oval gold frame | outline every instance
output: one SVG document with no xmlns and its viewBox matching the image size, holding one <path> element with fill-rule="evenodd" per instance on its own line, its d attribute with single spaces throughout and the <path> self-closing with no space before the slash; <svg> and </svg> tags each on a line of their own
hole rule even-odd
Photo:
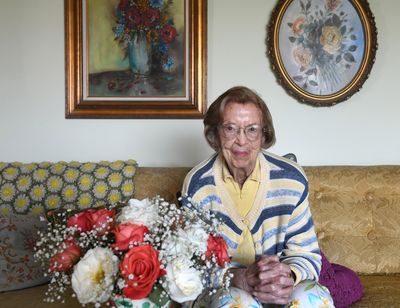
<svg viewBox="0 0 400 308">
<path fill-rule="evenodd" d="M 360 90 L 363 84 L 368 77 L 373 66 L 378 45 L 377 40 L 377 29 L 375 23 L 374 17 L 369 7 L 367 0 L 342 0 L 350 3 L 358 13 L 364 32 L 364 41 L 365 47 L 362 60 L 356 73 L 348 84 L 333 94 L 325 95 L 318 95 L 308 92 L 299 86 L 292 78 L 289 74 L 283 62 L 279 44 L 279 32 L 282 25 L 282 20 L 288 7 L 293 1 L 297 1 L 301 2 L 303 0 L 280 0 L 273 11 L 271 17 L 270 21 L 267 26 L 267 36 L 266 40 L 267 50 L 267 55 L 270 60 L 272 69 L 276 76 L 278 83 L 281 84 L 288 93 L 299 101 L 306 104 L 318 107 L 327 106 L 332 106 L 349 98 L 355 93 Z M 305 5 L 306 0 L 300 5 Z"/>
</svg>

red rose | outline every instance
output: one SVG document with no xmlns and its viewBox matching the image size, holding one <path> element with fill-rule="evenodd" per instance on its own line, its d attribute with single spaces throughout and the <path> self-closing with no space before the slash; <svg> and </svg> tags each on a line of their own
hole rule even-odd
<svg viewBox="0 0 400 308">
<path fill-rule="evenodd" d="M 80 247 L 76 243 L 74 239 L 70 239 L 63 242 L 66 248 L 52 257 L 50 260 L 49 270 L 52 272 L 56 271 L 61 272 L 65 272 L 69 270 L 79 259 L 81 255 L 81 251 Z"/>
<path fill-rule="evenodd" d="M 79 233 L 86 232 L 93 230 L 96 230 L 98 234 L 102 235 L 113 228 L 115 219 L 115 210 L 101 209 L 97 210 L 93 209 L 89 209 L 82 212 L 80 212 L 70 217 L 67 221 L 67 227 L 71 227 L 76 226 L 80 228 Z"/>
<path fill-rule="evenodd" d="M 139 225 L 127 222 L 129 223 L 120 224 L 114 228 L 113 232 L 115 236 L 115 242 L 112 246 L 115 250 L 123 251 L 128 249 L 130 245 L 134 244 L 135 242 L 140 243 L 144 241 L 144 235 L 149 232 L 148 228 L 143 225 Z"/>
<path fill-rule="evenodd" d="M 129 0 L 120 0 L 118 7 L 121 11 L 128 7 L 129 3 Z"/>
<path fill-rule="evenodd" d="M 177 34 L 177 32 L 175 28 L 167 24 L 168 25 L 165 25 L 161 31 L 161 35 L 164 42 L 168 44 L 172 42 L 175 38 Z"/>
<path fill-rule="evenodd" d="M 153 25 L 159 20 L 160 16 L 160 15 L 159 11 L 152 9 L 148 9 L 150 10 L 145 11 L 143 17 L 143 24 L 147 27 L 149 27 Z"/>
<path fill-rule="evenodd" d="M 230 261 L 230 259 L 227 250 L 227 244 L 223 237 L 210 235 L 208 238 L 207 243 L 207 250 L 205 254 L 206 258 L 212 258 L 214 255 L 217 259 L 217 263 L 220 267 L 224 267 L 226 263 Z"/>
<path fill-rule="evenodd" d="M 165 274 L 165 271 L 160 268 L 161 264 L 158 258 L 158 252 L 150 245 L 145 245 L 137 246 L 130 250 L 125 254 L 120 266 L 120 270 L 121 274 L 124 279 L 127 286 L 123 290 L 123 295 L 131 299 L 141 299 L 147 297 L 150 293 L 156 279 Z"/>
<path fill-rule="evenodd" d="M 94 229 L 96 230 L 98 234 L 102 235 L 109 231 L 114 227 L 115 215 L 115 211 L 114 209 L 110 210 L 106 209 L 99 209 L 99 210 L 91 212 L 89 218 L 91 222 L 92 230 Z"/>
<path fill-rule="evenodd" d="M 70 217 L 67 221 L 67 227 L 72 227 L 76 226 L 80 228 L 80 232 L 86 232 L 91 230 L 92 228 L 92 224 L 90 219 L 91 215 L 91 211 L 92 212 L 96 210 L 90 209 L 85 211 L 77 213 Z"/>
<path fill-rule="evenodd" d="M 129 9 L 127 13 L 127 23 L 128 27 L 133 28 L 142 23 L 142 17 L 140 13 L 136 7 L 133 7 Z"/>
</svg>

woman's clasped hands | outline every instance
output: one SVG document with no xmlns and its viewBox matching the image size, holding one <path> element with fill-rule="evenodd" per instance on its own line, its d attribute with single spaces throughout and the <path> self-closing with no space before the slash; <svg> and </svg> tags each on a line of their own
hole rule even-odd
<svg viewBox="0 0 400 308">
<path fill-rule="evenodd" d="M 290 267 L 286 264 L 281 262 L 280 261 L 278 256 L 263 256 L 258 260 L 246 268 L 234 268 L 229 271 L 233 274 L 233 286 L 234 286 L 246 291 L 258 299 L 259 301 L 264 303 L 279 304 L 283 305 L 288 304 L 290 297 L 293 291 L 294 281 Z"/>
</svg>

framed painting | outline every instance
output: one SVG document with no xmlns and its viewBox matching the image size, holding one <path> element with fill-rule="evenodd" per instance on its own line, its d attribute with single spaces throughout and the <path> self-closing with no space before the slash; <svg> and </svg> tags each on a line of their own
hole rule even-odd
<svg viewBox="0 0 400 308">
<path fill-rule="evenodd" d="M 369 75 L 373 65 L 377 48 L 377 31 L 373 15 L 366 0 L 282 0 L 276 5 L 267 28 L 267 55 L 270 59 L 272 68 L 279 82 L 287 92 L 301 102 L 314 106 L 331 106 L 346 100 L 359 90 Z"/>
<path fill-rule="evenodd" d="M 207 31 L 207 0 L 65 0 L 65 54 L 66 76 L 66 118 L 203 118 L 206 109 Z"/>
</svg>

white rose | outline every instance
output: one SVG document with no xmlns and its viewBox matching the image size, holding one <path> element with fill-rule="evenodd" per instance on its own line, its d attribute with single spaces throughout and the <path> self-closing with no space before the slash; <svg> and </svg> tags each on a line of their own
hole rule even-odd
<svg viewBox="0 0 400 308">
<path fill-rule="evenodd" d="M 151 203 L 148 198 L 141 200 L 133 199 L 129 200 L 128 205 L 122 209 L 121 213 L 118 218 L 119 223 L 123 223 L 130 222 L 136 224 L 141 224 L 151 228 L 155 223 L 158 218 L 158 207 L 155 203 Z"/>
<path fill-rule="evenodd" d="M 190 258 L 191 256 L 191 252 L 189 246 L 190 242 L 187 241 L 187 237 L 185 232 L 183 230 L 179 230 L 178 232 L 179 236 L 172 236 L 164 240 L 162 244 L 162 248 L 167 256 L 177 257 L 178 256 L 184 256 Z M 185 236 L 181 235 L 185 234 Z"/>
<path fill-rule="evenodd" d="M 71 280 L 73 289 L 78 299 L 81 304 L 94 303 L 98 302 L 101 303 L 106 302 L 111 296 L 113 289 L 115 277 L 118 271 L 118 259 L 110 249 L 99 247 L 89 250 L 85 255 L 74 267 L 74 268 Z"/>
<path fill-rule="evenodd" d="M 167 290 L 172 300 L 181 303 L 188 301 L 194 300 L 200 295 L 203 290 L 203 285 L 202 285 L 200 272 L 191 266 L 190 260 L 184 257 L 178 257 L 170 262 L 167 266 L 166 271 L 167 273 L 166 278 L 167 286 Z"/>
<path fill-rule="evenodd" d="M 201 254 L 205 253 L 207 249 L 207 245 L 208 235 L 205 231 L 203 226 L 199 223 L 197 223 L 192 225 L 185 229 L 185 234 L 187 237 L 185 240 L 200 254 Z"/>
</svg>

